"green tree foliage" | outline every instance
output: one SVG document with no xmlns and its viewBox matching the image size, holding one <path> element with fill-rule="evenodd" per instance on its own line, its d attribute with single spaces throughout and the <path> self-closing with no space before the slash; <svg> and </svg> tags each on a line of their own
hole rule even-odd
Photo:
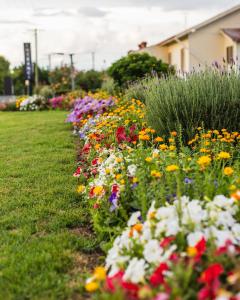
<svg viewBox="0 0 240 300">
<path fill-rule="evenodd" d="M 0 56 L 0 93 L 3 94 L 4 88 L 4 77 L 8 76 L 10 73 L 9 67 L 10 65 L 9 61 L 8 61 L 2 56 Z"/>
<path fill-rule="evenodd" d="M 128 83 L 133 82 L 144 77 L 145 76 L 151 74 L 155 74 L 159 75 L 166 74 L 173 71 L 172 67 L 165 63 L 146 53 L 141 54 L 137 53 L 132 53 L 127 56 L 123 57 L 114 63 L 112 65 L 108 70 L 108 73 L 120 87 L 126 87 Z"/>
<path fill-rule="evenodd" d="M 103 72 L 101 72 L 93 70 L 88 70 L 90 71 L 81 71 L 77 74 L 76 79 L 76 86 L 86 91 L 90 91 L 94 92 L 101 87 L 103 80 Z"/>
<path fill-rule="evenodd" d="M 15 95 L 22 95 L 26 93 L 25 86 L 25 65 L 23 64 L 19 66 L 18 66 L 13 69 L 12 78 L 13 78 L 14 90 Z M 38 67 L 39 83 L 40 86 L 47 85 L 49 84 L 49 71 L 46 69 Z M 35 70 L 35 65 L 33 65 L 33 70 Z M 33 81 L 35 77 L 33 73 Z"/>
<path fill-rule="evenodd" d="M 70 67 L 66 65 L 65 66 L 57 67 L 53 70 L 50 72 L 49 77 L 52 89 L 54 90 L 56 94 L 62 94 L 70 91 L 71 89 L 71 67 Z"/>
</svg>

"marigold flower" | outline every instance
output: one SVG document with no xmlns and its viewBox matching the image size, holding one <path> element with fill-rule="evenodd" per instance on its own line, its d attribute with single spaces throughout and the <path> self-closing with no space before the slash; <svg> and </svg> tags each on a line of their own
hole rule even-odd
<svg viewBox="0 0 240 300">
<path fill-rule="evenodd" d="M 158 171 L 154 170 L 152 171 L 151 172 L 151 176 L 158 178 L 159 178 L 163 175 Z"/>
<path fill-rule="evenodd" d="M 211 158 L 208 156 L 201 156 L 197 161 L 198 164 L 203 167 L 208 166 L 211 162 Z"/>
<path fill-rule="evenodd" d="M 173 172 L 180 169 L 179 168 L 177 165 L 170 165 L 166 167 L 166 171 L 169 172 Z"/>
<path fill-rule="evenodd" d="M 224 175 L 229 176 L 231 176 L 234 172 L 234 170 L 230 167 L 225 167 L 224 170 Z"/>
<path fill-rule="evenodd" d="M 159 146 L 160 151 L 161 150 L 165 150 L 168 149 L 168 146 L 165 144 L 163 144 Z"/>
<path fill-rule="evenodd" d="M 161 137 L 157 137 L 153 140 L 156 142 L 163 142 L 163 138 Z"/>
<path fill-rule="evenodd" d="M 240 200 L 240 190 L 237 190 L 233 195 L 232 193 L 231 197 L 236 200 Z"/>
<path fill-rule="evenodd" d="M 94 186 L 93 193 L 96 195 L 101 195 L 104 191 L 104 190 L 103 186 L 96 186 L 95 188 Z"/>
<path fill-rule="evenodd" d="M 133 225 L 129 233 L 129 236 L 132 237 L 134 232 L 135 231 L 139 233 L 143 230 L 142 229 L 143 225 L 138 223 L 139 224 L 135 224 L 134 227 Z"/>
<path fill-rule="evenodd" d="M 149 135 L 139 135 L 139 140 L 147 141 L 151 140 L 150 139 Z"/>
<path fill-rule="evenodd" d="M 171 134 L 172 136 L 176 137 L 177 136 L 177 132 L 176 131 L 172 131 Z"/>
<path fill-rule="evenodd" d="M 94 292 L 99 288 L 99 284 L 97 282 L 93 281 L 86 283 L 85 287 L 86 291 L 91 292 L 89 293 Z"/>
<path fill-rule="evenodd" d="M 227 152 L 222 151 L 218 154 L 217 159 L 228 159 L 232 156 Z"/>
<path fill-rule="evenodd" d="M 106 271 L 104 267 L 96 267 L 94 271 L 94 275 L 93 273 L 95 279 L 100 281 L 104 281 L 106 278 Z"/>
</svg>

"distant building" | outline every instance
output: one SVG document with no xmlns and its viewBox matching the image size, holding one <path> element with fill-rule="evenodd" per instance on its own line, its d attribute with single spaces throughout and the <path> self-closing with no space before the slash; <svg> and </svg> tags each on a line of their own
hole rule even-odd
<svg viewBox="0 0 240 300">
<path fill-rule="evenodd" d="M 200 66 L 211 65 L 215 62 L 230 64 L 239 59 L 240 61 L 240 4 L 200 24 L 173 36 L 155 45 L 147 46 L 147 42 L 142 42 L 136 52 L 146 52 L 174 66 L 178 70 L 185 72 L 188 72 L 194 69 L 199 69 Z"/>
</svg>

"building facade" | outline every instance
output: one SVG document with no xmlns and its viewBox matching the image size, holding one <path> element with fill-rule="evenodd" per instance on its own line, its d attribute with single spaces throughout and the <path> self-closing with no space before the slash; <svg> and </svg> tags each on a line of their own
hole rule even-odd
<svg viewBox="0 0 240 300">
<path fill-rule="evenodd" d="M 142 43 L 137 52 L 146 52 L 174 66 L 178 71 L 187 72 L 207 66 L 211 65 L 216 62 L 220 64 L 231 64 L 235 63 L 239 64 L 238 59 L 240 60 L 240 4 L 200 24 L 171 37 L 155 45 L 143 47 L 147 44 Z"/>
</svg>

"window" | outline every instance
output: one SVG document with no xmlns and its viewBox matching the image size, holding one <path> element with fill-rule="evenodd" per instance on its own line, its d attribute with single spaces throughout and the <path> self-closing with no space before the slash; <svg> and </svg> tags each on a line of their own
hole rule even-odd
<svg viewBox="0 0 240 300">
<path fill-rule="evenodd" d="M 181 71 L 184 72 L 185 68 L 185 50 L 183 47 L 181 50 Z"/>
<path fill-rule="evenodd" d="M 170 51 L 168 54 L 168 64 L 171 65 L 172 63 L 172 54 Z"/>
<path fill-rule="evenodd" d="M 226 48 L 227 52 L 226 55 L 227 53 L 227 62 L 228 64 L 232 64 L 233 62 L 233 46 L 230 46 Z"/>
</svg>

